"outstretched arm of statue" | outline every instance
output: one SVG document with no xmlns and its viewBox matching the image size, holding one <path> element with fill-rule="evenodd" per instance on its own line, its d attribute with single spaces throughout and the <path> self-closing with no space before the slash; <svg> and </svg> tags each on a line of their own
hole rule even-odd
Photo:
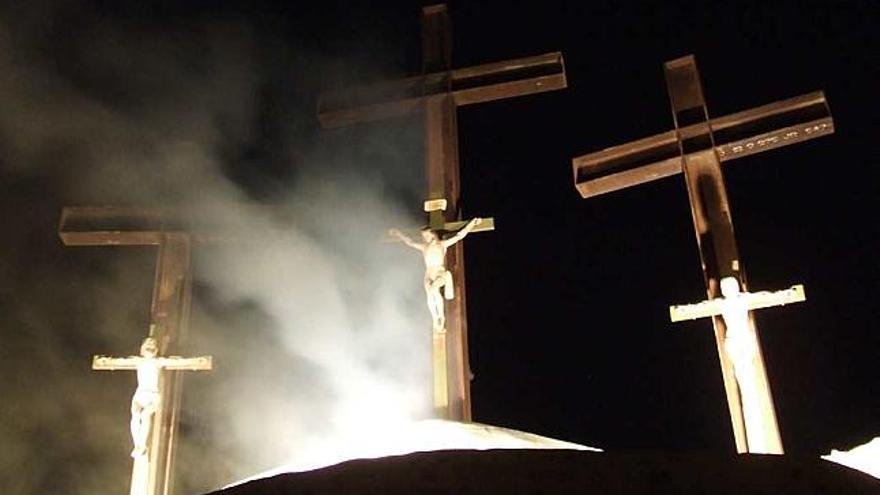
<svg viewBox="0 0 880 495">
<path fill-rule="evenodd" d="M 129 370 L 136 369 L 138 364 L 144 359 L 138 356 L 121 357 L 99 356 L 93 356 L 92 370 Z"/>
<path fill-rule="evenodd" d="M 423 245 L 415 242 L 410 238 L 401 232 L 397 229 L 389 229 L 388 234 L 399 239 L 405 244 L 410 247 L 421 251 L 425 248 Z"/>
<path fill-rule="evenodd" d="M 447 247 L 451 246 L 460 241 L 474 229 L 483 219 L 476 217 L 469 222 L 455 234 L 447 239 L 443 241 L 444 246 Z"/>
<path fill-rule="evenodd" d="M 190 358 L 185 358 L 177 356 L 156 358 L 160 367 L 169 370 L 212 370 L 212 356 L 202 356 Z"/>
</svg>

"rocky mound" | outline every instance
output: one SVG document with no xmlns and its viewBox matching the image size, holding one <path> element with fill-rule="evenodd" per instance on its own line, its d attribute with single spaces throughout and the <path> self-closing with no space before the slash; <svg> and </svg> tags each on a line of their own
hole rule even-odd
<svg viewBox="0 0 880 495">
<path fill-rule="evenodd" d="M 590 493 L 615 495 L 702 493 L 738 495 L 785 494 L 825 495 L 829 494 L 880 495 L 880 481 L 863 473 L 824 460 L 765 455 L 741 455 L 645 453 L 605 453 L 571 450 L 446 450 L 380 458 L 355 460 L 312 471 L 285 474 L 252 481 L 213 493 L 218 495 L 413 494 L 427 495 L 434 494 L 583 494 Z"/>
</svg>

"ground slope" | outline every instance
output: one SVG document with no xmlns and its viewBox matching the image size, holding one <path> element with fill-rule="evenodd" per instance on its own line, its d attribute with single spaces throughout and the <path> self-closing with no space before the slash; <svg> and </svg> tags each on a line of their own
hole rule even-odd
<svg viewBox="0 0 880 495">
<path fill-rule="evenodd" d="M 700 493 L 740 495 L 763 494 L 825 494 L 880 495 L 880 481 L 855 470 L 817 459 L 799 459 L 785 456 L 645 453 L 604 453 L 564 450 L 490 450 L 486 451 L 448 451 L 426 452 L 375 459 L 355 460 L 313 471 L 285 474 L 253 481 L 213 493 L 217 495 L 418 494 L 566 494 L 598 493 L 612 495 Z"/>
</svg>

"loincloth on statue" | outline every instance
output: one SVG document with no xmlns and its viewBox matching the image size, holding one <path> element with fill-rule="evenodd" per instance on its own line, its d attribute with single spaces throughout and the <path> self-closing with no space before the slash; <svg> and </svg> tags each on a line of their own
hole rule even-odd
<svg viewBox="0 0 880 495">
<path fill-rule="evenodd" d="M 435 288 L 439 287 L 447 283 L 450 277 L 450 272 L 445 269 L 439 269 L 435 270 L 430 270 L 426 272 L 424 280 L 426 287 L 430 287 Z"/>
<path fill-rule="evenodd" d="M 137 388 L 132 398 L 132 406 L 137 405 L 144 409 L 157 409 L 160 401 L 160 395 L 158 390 L 152 390 L 141 388 Z"/>
</svg>

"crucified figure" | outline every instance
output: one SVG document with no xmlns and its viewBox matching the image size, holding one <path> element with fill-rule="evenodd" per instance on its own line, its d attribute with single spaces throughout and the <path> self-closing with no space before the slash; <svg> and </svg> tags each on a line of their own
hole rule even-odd
<svg viewBox="0 0 880 495">
<path fill-rule="evenodd" d="M 751 385 L 754 381 L 755 362 L 759 354 L 759 346 L 755 332 L 749 323 L 749 299 L 757 294 L 742 293 L 738 280 L 733 277 L 725 277 L 720 282 L 720 288 L 723 298 L 721 304 L 721 313 L 725 323 L 726 331 L 724 342 L 724 349 L 732 363 L 736 379 L 743 395 L 749 394 Z"/>
<path fill-rule="evenodd" d="M 421 232 L 423 243 L 417 243 L 396 229 L 390 229 L 389 234 L 399 239 L 408 246 L 420 251 L 423 256 L 426 270 L 424 280 L 424 287 L 426 294 L 428 308 L 432 317 L 434 332 L 445 332 L 444 298 L 451 301 L 454 297 L 453 275 L 446 269 L 445 262 L 447 249 L 451 246 L 460 241 L 474 229 L 483 220 L 479 218 L 474 218 L 453 235 L 446 239 L 441 239 L 436 232 L 428 228 L 423 228 Z"/>
<path fill-rule="evenodd" d="M 159 377 L 162 366 L 161 358 L 157 358 L 158 345 L 155 339 L 151 337 L 146 337 L 143 342 L 140 349 L 140 358 L 136 364 L 137 380 L 138 384 L 131 403 L 131 420 L 130 427 L 133 443 L 132 458 L 147 454 L 147 445 L 153 417 L 158 409 L 160 400 L 159 385 Z"/>
<path fill-rule="evenodd" d="M 158 341 L 152 337 L 147 337 L 142 342 L 139 355 L 120 358 L 104 356 L 94 356 L 92 369 L 101 370 L 135 370 L 137 375 L 137 387 L 131 402 L 131 418 L 130 427 L 133 444 L 132 457 L 138 458 L 147 454 L 151 429 L 154 417 L 160 406 L 161 397 L 160 384 L 160 377 L 162 370 L 211 370 L 213 361 L 210 356 L 187 358 L 176 356 L 158 357 Z"/>
</svg>

